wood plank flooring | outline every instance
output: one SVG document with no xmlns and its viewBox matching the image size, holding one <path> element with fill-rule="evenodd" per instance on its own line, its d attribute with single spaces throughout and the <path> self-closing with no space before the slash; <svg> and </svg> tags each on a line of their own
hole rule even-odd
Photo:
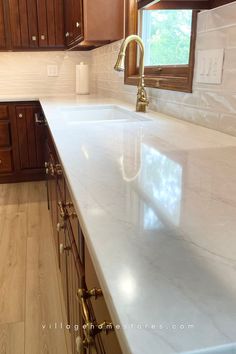
<svg viewBox="0 0 236 354">
<path fill-rule="evenodd" d="M 33 182 L 31 183 L 10 184 L 0 185 L 0 354 L 69 354 L 67 333 L 60 326 L 64 324 L 61 285 L 59 281 L 59 273 L 56 262 L 56 258 L 52 235 L 50 216 L 47 207 L 45 182 Z"/>
</svg>

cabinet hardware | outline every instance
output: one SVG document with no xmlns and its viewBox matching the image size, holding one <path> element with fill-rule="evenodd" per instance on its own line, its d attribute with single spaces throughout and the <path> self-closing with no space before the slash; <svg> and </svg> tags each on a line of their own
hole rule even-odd
<svg viewBox="0 0 236 354">
<path fill-rule="evenodd" d="M 43 116 L 41 115 L 42 118 L 40 118 L 40 113 L 35 113 L 34 115 L 35 119 L 35 123 L 41 125 L 41 124 L 45 124 L 45 121 Z"/>
<path fill-rule="evenodd" d="M 65 244 L 60 243 L 59 248 L 60 254 L 63 254 L 65 252 L 63 251 L 67 251 L 71 250 L 71 247 L 67 246 L 66 248 L 64 245 Z"/>
<path fill-rule="evenodd" d="M 77 336 L 76 339 L 76 350 L 79 354 L 83 354 L 84 352 L 84 344 L 82 339 L 81 336 Z"/>
<path fill-rule="evenodd" d="M 65 37 L 69 37 L 70 35 L 69 31 L 68 33 L 67 31 L 65 34 Z"/>
<path fill-rule="evenodd" d="M 0 158 L 0 166 L 2 164 L 2 160 Z"/>
<path fill-rule="evenodd" d="M 19 118 L 22 118 L 23 116 L 22 112 L 21 114 L 20 112 L 18 115 Z"/>
<path fill-rule="evenodd" d="M 57 232 L 59 232 L 64 229 L 65 229 L 65 225 L 64 224 L 60 224 L 58 221 L 57 226 Z"/>
<path fill-rule="evenodd" d="M 60 200 L 58 203 L 58 204 L 60 215 L 62 219 L 65 219 L 66 217 L 66 215 L 63 204 Z"/>
<path fill-rule="evenodd" d="M 32 41 L 36 41 L 37 39 L 37 37 L 36 36 L 32 36 Z"/>
<path fill-rule="evenodd" d="M 49 163 L 47 162 L 44 163 L 45 168 L 45 172 L 47 176 L 49 174 L 49 170 L 48 166 L 49 168 Z"/>
<path fill-rule="evenodd" d="M 56 174 L 60 176 L 61 175 L 63 174 L 62 168 L 60 164 L 56 164 L 55 166 L 55 170 Z"/>
<path fill-rule="evenodd" d="M 76 28 L 79 28 L 80 27 L 80 23 L 78 22 L 76 22 Z"/>
<path fill-rule="evenodd" d="M 77 215 L 74 209 L 73 203 L 69 202 L 64 203 L 60 201 L 58 203 L 59 211 L 61 218 L 63 218 L 65 220 L 67 218 L 73 217 L 71 218 L 77 217 Z"/>
<path fill-rule="evenodd" d="M 67 202 L 66 204 L 65 202 L 66 212 L 68 217 L 73 217 L 71 218 L 77 217 L 77 215 L 74 209 L 73 203 L 69 202 Z"/>
<path fill-rule="evenodd" d="M 85 339 L 82 343 L 83 344 L 83 348 L 88 348 L 94 344 L 94 338 L 98 333 L 103 332 L 107 334 L 112 331 L 114 331 L 114 327 L 112 323 L 108 322 L 105 321 L 99 324 L 95 323 L 95 322 L 90 314 L 89 307 L 87 301 L 88 298 L 89 300 L 92 296 L 96 299 L 101 296 L 102 296 L 102 290 L 97 288 L 94 288 L 90 290 L 87 290 L 80 288 L 77 293 L 81 306 L 82 314 L 85 323 L 83 327 L 84 331 L 84 335 Z M 80 339 L 78 339 L 78 343 L 81 347 Z"/>
<path fill-rule="evenodd" d="M 41 40 L 45 40 L 45 35 L 41 35 Z"/>
</svg>

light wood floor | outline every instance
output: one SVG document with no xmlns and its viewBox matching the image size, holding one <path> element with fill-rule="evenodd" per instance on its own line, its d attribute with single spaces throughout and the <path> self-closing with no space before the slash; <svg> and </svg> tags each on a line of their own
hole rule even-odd
<svg viewBox="0 0 236 354">
<path fill-rule="evenodd" d="M 47 209 L 46 193 L 44 182 L 34 182 L 30 183 L 10 184 L 0 185 L 0 354 L 68 354 L 65 329 L 60 329 L 63 318 L 62 294 L 59 279 L 59 272 L 57 268 L 49 213 Z M 54 328 L 57 323 L 57 329 Z"/>
</svg>

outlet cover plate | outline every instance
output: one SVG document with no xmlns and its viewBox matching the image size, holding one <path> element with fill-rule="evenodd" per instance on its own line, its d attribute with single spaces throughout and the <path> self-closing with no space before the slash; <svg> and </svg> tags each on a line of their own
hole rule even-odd
<svg viewBox="0 0 236 354">
<path fill-rule="evenodd" d="M 47 65 L 47 73 L 48 77 L 57 77 L 58 75 L 58 66 L 56 65 Z"/>
<path fill-rule="evenodd" d="M 224 59 L 224 49 L 217 49 L 213 50 L 199 50 L 197 54 L 197 72 L 196 79 L 197 83 L 214 84 L 221 84 L 222 82 L 223 67 Z"/>
</svg>

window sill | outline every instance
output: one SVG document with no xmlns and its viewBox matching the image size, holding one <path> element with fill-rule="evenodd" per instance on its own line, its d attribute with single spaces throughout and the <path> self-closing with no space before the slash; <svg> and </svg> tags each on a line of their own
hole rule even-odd
<svg viewBox="0 0 236 354">
<path fill-rule="evenodd" d="M 178 91 L 183 92 L 191 93 L 192 91 L 192 81 L 188 79 L 190 78 L 185 77 L 171 76 L 163 76 L 159 75 L 158 77 L 148 76 L 150 75 L 145 75 L 145 85 L 146 87 L 155 88 L 166 90 Z M 125 81 L 124 81 L 126 85 L 132 85 L 137 86 L 138 84 L 138 79 L 139 81 L 138 75 L 128 76 L 125 75 Z"/>
</svg>

